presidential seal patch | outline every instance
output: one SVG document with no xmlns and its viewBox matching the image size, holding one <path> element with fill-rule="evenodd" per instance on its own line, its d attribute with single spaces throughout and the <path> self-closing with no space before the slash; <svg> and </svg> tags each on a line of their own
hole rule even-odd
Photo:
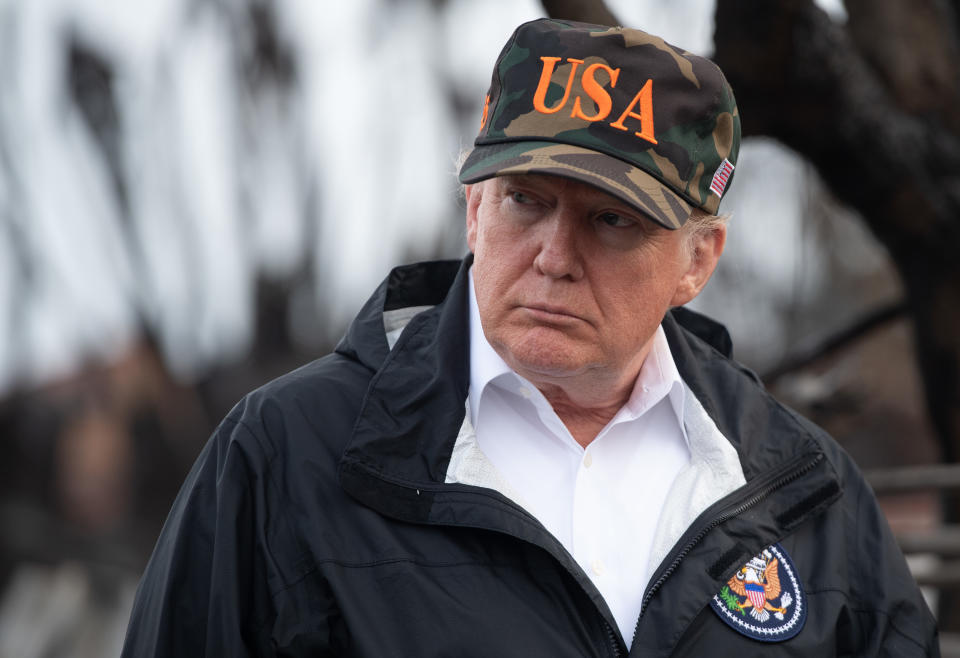
<svg viewBox="0 0 960 658">
<path fill-rule="evenodd" d="M 773 642 L 787 640 L 798 634 L 804 625 L 807 613 L 807 603 L 793 564 L 780 544 L 774 544 L 752 558 L 731 577 L 720 591 L 712 599 L 710 604 L 714 611 L 730 626 L 742 634 L 760 641 Z"/>
</svg>

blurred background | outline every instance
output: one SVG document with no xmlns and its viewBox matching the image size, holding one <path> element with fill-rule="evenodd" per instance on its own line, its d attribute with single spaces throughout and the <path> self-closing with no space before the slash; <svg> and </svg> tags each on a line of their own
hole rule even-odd
<svg viewBox="0 0 960 658">
<path fill-rule="evenodd" d="M 831 431 L 865 470 L 954 461 L 960 441 L 960 267 L 956 255 L 960 209 L 960 84 L 956 0 L 832 0 L 627 0 L 549 2 L 532 0 L 357 0 L 335 3 L 306 0 L 0 0 L 0 620 L 0 658 L 82 658 L 118 655 L 136 583 L 179 485 L 215 425 L 243 393 L 330 350 L 354 313 L 394 264 L 467 253 L 453 160 L 473 140 L 495 57 L 517 23 L 547 14 L 638 27 L 719 62 L 736 90 L 746 137 L 724 210 L 733 214 L 725 261 L 694 306 L 728 325 L 738 359 L 759 373 L 775 394 Z M 930 535 L 957 514 L 935 491 L 883 497 L 884 508 L 898 535 Z M 941 559 L 928 553 L 910 558 L 920 574 L 942 569 Z M 948 599 L 930 590 L 931 603 L 949 615 Z"/>
</svg>

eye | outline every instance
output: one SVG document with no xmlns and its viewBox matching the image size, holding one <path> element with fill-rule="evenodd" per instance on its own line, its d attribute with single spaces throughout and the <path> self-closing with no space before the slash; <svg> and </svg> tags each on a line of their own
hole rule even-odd
<svg viewBox="0 0 960 658">
<path fill-rule="evenodd" d="M 628 227 L 636 224 L 635 220 L 625 216 L 612 212 L 605 212 L 598 215 L 597 219 L 606 225 L 615 228 L 619 228 Z"/>
<path fill-rule="evenodd" d="M 531 197 L 522 192 L 518 191 L 512 191 L 511 194 L 511 198 L 514 202 L 519 204 L 526 205 L 535 203 L 535 200 Z"/>
</svg>

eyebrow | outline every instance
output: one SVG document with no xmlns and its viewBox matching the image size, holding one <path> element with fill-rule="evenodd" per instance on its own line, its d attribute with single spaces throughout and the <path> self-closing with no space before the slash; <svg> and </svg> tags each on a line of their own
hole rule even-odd
<svg viewBox="0 0 960 658">
<path fill-rule="evenodd" d="M 652 224 L 653 228 L 662 227 L 649 213 L 637 208 L 599 188 L 592 186 L 587 183 L 549 174 L 523 173 L 495 177 L 501 193 L 511 181 L 521 186 L 526 183 L 536 186 L 536 182 L 546 179 L 555 183 L 560 190 L 568 185 L 581 186 L 589 191 L 589 193 L 605 203 L 609 203 L 611 211 L 620 212 Z"/>
</svg>

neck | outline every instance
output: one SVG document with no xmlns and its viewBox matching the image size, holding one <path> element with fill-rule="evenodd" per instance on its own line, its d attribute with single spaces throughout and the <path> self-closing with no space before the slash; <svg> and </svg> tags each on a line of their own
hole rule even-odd
<svg viewBox="0 0 960 658">
<path fill-rule="evenodd" d="M 630 398 L 644 362 L 652 348 L 652 338 L 629 362 L 618 368 L 603 368 L 589 369 L 571 376 L 546 375 L 542 373 L 528 372 L 517 368 L 513 369 L 533 383 L 545 397 L 573 437 L 584 448 L 590 444 Z"/>
<path fill-rule="evenodd" d="M 630 398 L 642 367 L 653 346 L 653 335 L 632 358 L 616 367 L 602 367 L 588 368 L 575 373 L 545 373 L 541 371 L 533 371 L 511 360 L 509 354 L 500 356 L 513 370 L 534 384 L 545 397 L 573 437 L 584 448 L 590 444 Z"/>
<path fill-rule="evenodd" d="M 628 400 L 632 391 L 632 386 L 620 392 L 613 401 L 604 403 L 581 401 L 571 397 L 566 390 L 557 385 L 547 384 L 538 387 L 573 437 L 585 449 L 597 436 Z"/>
</svg>

